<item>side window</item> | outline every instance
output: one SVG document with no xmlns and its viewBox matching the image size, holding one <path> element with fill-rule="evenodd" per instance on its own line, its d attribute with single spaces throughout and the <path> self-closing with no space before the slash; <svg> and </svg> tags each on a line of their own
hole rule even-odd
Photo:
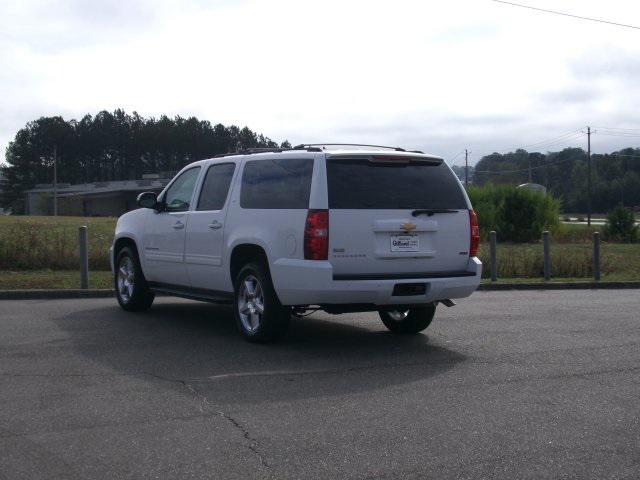
<svg viewBox="0 0 640 480">
<path fill-rule="evenodd" d="M 201 190 L 197 207 L 198 211 L 209 210 L 220 210 L 224 207 L 235 168 L 234 163 L 212 165 L 207 171 L 206 176 Z"/>
<path fill-rule="evenodd" d="M 171 185 L 164 196 L 164 200 L 167 206 L 167 211 L 185 211 L 189 209 L 192 196 L 196 183 L 200 169 L 200 167 L 194 167 L 180 174 Z"/>
<path fill-rule="evenodd" d="M 308 209 L 313 165 L 313 158 L 299 159 L 280 158 L 271 160 L 258 160 L 246 162 L 243 172 L 240 203 L 242 208 L 251 209 Z"/>
</svg>

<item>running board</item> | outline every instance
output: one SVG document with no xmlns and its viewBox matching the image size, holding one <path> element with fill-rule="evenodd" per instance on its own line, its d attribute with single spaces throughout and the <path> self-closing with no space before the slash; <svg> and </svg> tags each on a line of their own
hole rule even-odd
<svg viewBox="0 0 640 480">
<path fill-rule="evenodd" d="M 173 296 L 195 300 L 224 304 L 229 304 L 233 303 L 233 293 L 214 290 L 196 288 L 192 288 L 158 282 L 148 282 L 149 287 L 152 291 L 163 294 Z"/>
</svg>

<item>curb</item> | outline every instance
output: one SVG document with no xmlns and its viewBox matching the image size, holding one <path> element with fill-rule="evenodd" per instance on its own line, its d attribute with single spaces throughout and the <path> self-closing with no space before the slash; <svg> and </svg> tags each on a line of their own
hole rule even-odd
<svg viewBox="0 0 640 480">
<path fill-rule="evenodd" d="M 481 284 L 477 289 L 481 291 L 527 290 L 563 290 L 606 289 L 636 289 L 640 288 L 640 281 L 628 281 L 626 282 L 579 282 L 535 283 L 487 283 Z"/>
<path fill-rule="evenodd" d="M 521 290 L 575 290 L 598 289 L 640 289 L 640 281 L 629 281 L 627 282 L 575 282 L 541 283 L 488 283 L 482 284 L 478 287 L 478 291 L 498 291 Z M 105 298 L 114 297 L 114 289 L 24 289 L 22 290 L 0 290 L 0 300 L 20 300 L 43 299 L 71 299 L 94 298 Z"/>
</svg>

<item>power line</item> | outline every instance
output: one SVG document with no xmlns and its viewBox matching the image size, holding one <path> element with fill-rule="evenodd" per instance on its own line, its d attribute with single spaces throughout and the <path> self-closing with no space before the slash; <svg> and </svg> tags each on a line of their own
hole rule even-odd
<svg viewBox="0 0 640 480">
<path fill-rule="evenodd" d="M 596 131 L 595 133 L 599 134 L 600 135 L 610 136 L 619 137 L 626 137 L 635 138 L 640 137 L 640 133 L 636 134 L 628 133 L 617 133 L 602 131 Z"/>
<path fill-rule="evenodd" d="M 572 140 L 576 138 L 580 137 L 585 133 L 579 132 L 581 133 L 576 133 L 568 137 L 563 138 L 553 142 L 550 142 L 536 146 L 535 148 L 540 149 L 544 147 L 545 149 L 549 147 L 556 146 L 565 143 L 570 140 Z"/>
<path fill-rule="evenodd" d="M 543 147 L 548 147 L 560 144 L 589 133 L 579 129 L 564 134 L 547 140 L 515 148 L 511 150 L 506 150 L 499 152 L 493 152 L 487 155 L 483 155 L 482 158 L 494 154 L 504 155 L 510 153 L 515 153 L 514 150 L 523 149 L 534 146 Z M 523 169 L 493 171 L 487 170 L 474 170 L 474 173 L 487 174 L 496 174 L 496 175 L 527 172 L 541 168 L 545 168 L 573 160 L 572 158 L 561 160 Z M 597 133 L 601 135 L 606 135 L 622 137 L 640 137 L 640 133 L 637 134 L 625 131 L 621 132 L 609 132 L 595 131 L 591 127 L 591 134 Z M 640 129 L 626 129 L 614 127 L 596 127 L 601 130 L 628 130 L 640 132 Z M 610 153 L 608 154 L 595 154 L 598 155 L 607 155 L 625 157 L 640 157 L 640 154 L 636 155 L 629 155 Z M 530 154 L 535 152 L 526 152 Z"/>
<path fill-rule="evenodd" d="M 460 151 L 453 157 L 448 161 L 450 165 L 454 165 L 453 161 L 460 155 L 463 153 L 464 153 L 464 151 Z"/>
<path fill-rule="evenodd" d="M 640 132 L 640 128 L 630 128 L 612 127 L 592 127 L 594 128 L 604 130 L 623 131 L 635 131 Z"/>
<path fill-rule="evenodd" d="M 552 162 L 547 163 L 533 167 L 529 168 L 518 169 L 512 170 L 496 170 L 492 171 L 488 170 L 475 170 L 474 173 L 491 174 L 495 174 L 499 175 L 502 174 L 519 173 L 526 172 L 532 170 L 549 167 L 577 159 L 573 158 L 567 158 L 565 159 L 559 160 Z M 619 157 L 640 158 L 640 153 L 634 155 L 611 153 L 606 153 L 602 154 L 592 154 L 597 157 L 604 156 L 614 156 Z"/>
<path fill-rule="evenodd" d="M 482 157 L 497 153 L 498 154 L 504 154 L 513 153 L 520 149 L 526 149 L 532 147 L 539 149 L 544 148 L 555 146 L 563 143 L 569 140 L 582 136 L 584 132 L 580 129 L 566 133 L 560 136 L 527 145 L 515 146 L 509 149 L 499 151 L 495 151 L 488 153 L 484 155 L 479 155 Z"/>
<path fill-rule="evenodd" d="M 535 7 L 528 5 L 521 4 L 503 0 L 489 0 L 494 2 L 538 11 L 548 13 L 584 20 L 607 24 L 622 27 L 640 30 L 640 26 L 619 23 L 596 18 L 583 16 L 552 10 Z"/>
<path fill-rule="evenodd" d="M 475 170 L 475 173 L 493 174 L 497 174 L 518 173 L 525 172 L 536 169 L 549 167 L 552 166 L 563 163 L 568 161 L 575 160 L 574 158 L 568 158 L 560 160 L 553 162 L 546 163 L 543 165 L 539 165 L 534 167 L 514 170 L 485 171 Z"/>
<path fill-rule="evenodd" d="M 571 137 L 576 135 L 580 133 L 582 129 L 578 129 L 561 135 L 548 140 L 545 140 L 534 143 L 520 147 L 521 148 L 526 148 L 534 146 L 543 145 L 549 143 L 556 143 L 556 141 L 561 141 L 565 139 L 567 137 Z"/>
</svg>

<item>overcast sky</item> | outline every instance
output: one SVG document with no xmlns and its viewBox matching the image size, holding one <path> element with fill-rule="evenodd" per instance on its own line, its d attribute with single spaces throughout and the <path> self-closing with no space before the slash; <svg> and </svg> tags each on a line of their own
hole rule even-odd
<svg viewBox="0 0 640 480">
<path fill-rule="evenodd" d="M 0 3 L 0 144 L 2 150 L 25 123 L 40 116 L 61 115 L 68 119 L 119 107 L 148 116 L 194 116 L 216 123 L 245 125 L 278 141 L 305 142 L 353 142 L 398 145 L 441 155 L 449 160 L 469 147 L 473 164 L 484 154 L 538 143 L 540 151 L 587 145 L 584 135 L 567 136 L 554 145 L 539 143 L 588 126 L 640 129 L 640 31 L 541 13 L 484 0 L 412 1 L 336 1 L 126 0 L 9 0 Z M 624 23 L 640 25 L 640 3 L 636 0 L 523 0 L 519 2 Z M 602 128 L 593 138 L 593 150 L 599 152 L 640 144 L 640 136 L 611 136 Z"/>
</svg>

